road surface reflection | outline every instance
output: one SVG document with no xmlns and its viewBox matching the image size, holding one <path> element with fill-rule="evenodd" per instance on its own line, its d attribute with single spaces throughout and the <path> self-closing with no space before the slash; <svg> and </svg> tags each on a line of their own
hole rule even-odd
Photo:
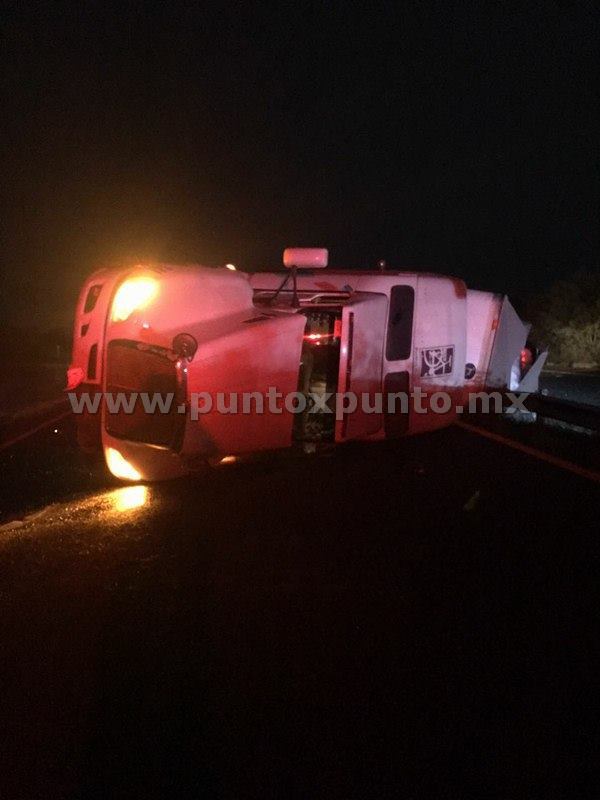
<svg viewBox="0 0 600 800">
<path fill-rule="evenodd" d="M 140 521 L 150 516 L 161 504 L 156 491 L 145 485 L 136 485 L 107 490 L 64 502 L 54 503 L 26 515 L 19 519 L 14 519 L 0 526 L 0 532 L 5 533 L 12 531 L 19 532 L 35 526 L 45 527 L 59 525 L 98 523 L 108 528 Z"/>
</svg>

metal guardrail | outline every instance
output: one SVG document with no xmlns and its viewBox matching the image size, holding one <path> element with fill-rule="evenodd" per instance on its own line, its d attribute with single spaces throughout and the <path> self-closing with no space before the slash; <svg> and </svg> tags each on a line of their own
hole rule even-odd
<svg viewBox="0 0 600 800">
<path fill-rule="evenodd" d="M 600 407 L 582 404 L 537 394 L 531 394 L 523 404 L 530 410 L 543 417 L 563 422 L 593 431 L 600 435 Z"/>
</svg>

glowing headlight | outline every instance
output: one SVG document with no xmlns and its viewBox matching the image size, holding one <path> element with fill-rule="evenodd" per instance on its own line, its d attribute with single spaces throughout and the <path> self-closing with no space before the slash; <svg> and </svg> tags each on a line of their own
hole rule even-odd
<svg viewBox="0 0 600 800">
<path fill-rule="evenodd" d="M 150 301 L 154 298 L 158 290 L 158 283 L 155 279 L 147 277 L 140 277 L 126 280 L 118 289 L 113 300 L 112 307 L 112 321 L 125 321 L 134 311 L 146 307 Z"/>
<path fill-rule="evenodd" d="M 115 477 L 126 480 L 135 481 L 141 480 L 142 476 L 140 472 L 133 467 L 122 455 L 118 450 L 109 447 L 105 449 L 105 457 L 107 465 L 110 471 Z"/>
</svg>

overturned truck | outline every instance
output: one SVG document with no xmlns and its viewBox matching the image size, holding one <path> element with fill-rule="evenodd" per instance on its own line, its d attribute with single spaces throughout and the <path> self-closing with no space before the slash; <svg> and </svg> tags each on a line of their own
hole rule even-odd
<svg viewBox="0 0 600 800">
<path fill-rule="evenodd" d="M 76 309 L 72 362 L 67 375 L 72 408 L 77 412 L 78 437 L 83 448 L 102 447 L 110 472 L 125 480 L 158 480 L 181 476 L 207 461 L 217 464 L 262 451 L 296 447 L 308 452 L 354 440 L 397 438 L 449 425 L 468 407 L 472 393 L 495 390 L 535 391 L 545 354 L 537 356 L 527 344 L 529 326 L 520 320 L 506 296 L 467 289 L 461 279 L 419 272 L 327 270 L 327 249 L 295 248 L 284 251 L 285 271 L 248 274 L 224 268 L 159 265 L 99 270 L 83 286 Z"/>
</svg>

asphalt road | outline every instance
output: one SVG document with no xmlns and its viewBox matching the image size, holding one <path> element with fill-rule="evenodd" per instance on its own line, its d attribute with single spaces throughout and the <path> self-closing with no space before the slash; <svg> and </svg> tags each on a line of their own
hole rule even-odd
<svg viewBox="0 0 600 800">
<path fill-rule="evenodd" d="M 0 530 L 0 684 L 2 688 L 0 797 L 5 798 L 385 798 L 522 798 L 592 797 L 598 743 L 594 691 L 596 683 L 599 485 L 459 428 L 387 445 L 352 447 L 327 458 L 276 460 L 221 469 L 168 485 L 119 489 L 74 449 L 70 419 L 1 453 L 3 526 Z"/>
</svg>

